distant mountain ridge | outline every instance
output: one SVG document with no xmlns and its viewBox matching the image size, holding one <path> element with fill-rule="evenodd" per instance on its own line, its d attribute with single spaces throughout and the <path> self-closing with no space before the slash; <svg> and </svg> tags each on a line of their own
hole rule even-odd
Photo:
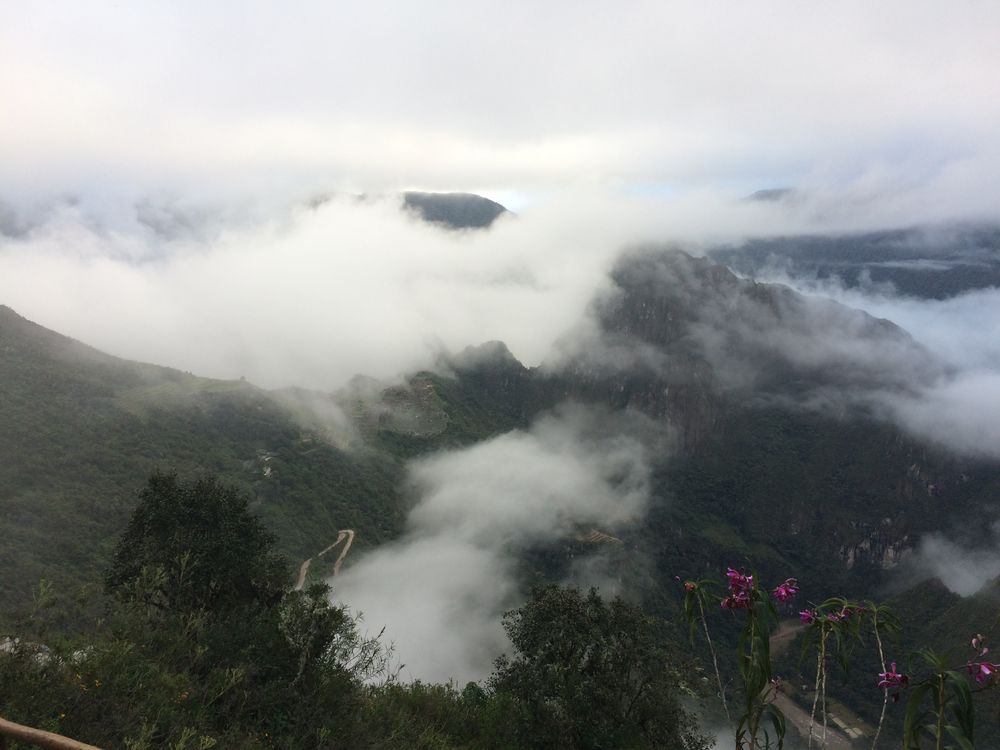
<svg viewBox="0 0 1000 750">
<path fill-rule="evenodd" d="M 890 283 L 900 294 L 927 299 L 947 299 L 967 291 L 1000 286 L 1000 227 L 989 225 L 955 225 L 827 235 L 798 235 L 752 239 L 736 247 L 721 247 L 710 249 L 707 255 L 714 261 L 726 264 L 740 273 L 752 276 L 781 274 L 807 281 L 837 281 L 849 288 Z"/>
<path fill-rule="evenodd" d="M 403 210 L 425 222 L 454 231 L 488 229 L 498 218 L 511 212 L 501 204 L 477 194 L 461 192 L 436 192 L 408 191 L 396 195 L 375 197 L 399 199 Z M 320 193 L 307 200 L 306 205 L 315 209 L 334 199 L 337 194 Z M 363 194 L 343 194 L 340 196 L 359 201 L 367 201 L 370 196 Z"/>
<path fill-rule="evenodd" d="M 874 387 L 906 389 L 912 381 L 880 365 L 879 350 L 913 363 L 917 379 L 941 366 L 896 326 L 833 303 L 810 301 L 784 287 L 748 281 L 707 260 L 655 248 L 624 257 L 612 272 L 612 289 L 592 304 L 592 330 L 546 365 L 527 369 L 498 341 L 445 358 L 437 372 L 419 372 L 394 385 L 360 378 L 334 395 L 290 390 L 267 392 L 238 381 L 216 381 L 109 357 L 33 324 L 7 309 L 0 311 L 0 449 L 9 459 L 0 465 L 0 531 L 9 542 L 0 554 L 4 598 L 22 601 L 39 576 L 72 581 L 93 580 L 138 488 L 152 469 L 217 472 L 252 494 L 255 509 L 276 532 L 284 552 L 302 560 L 327 545 L 341 527 L 356 529 L 359 553 L 400 533 L 408 506 L 401 489 L 408 458 L 463 446 L 531 424 L 535 417 L 566 401 L 646 415 L 673 435 L 673 447 L 655 458 L 650 512 L 640 526 L 599 530 L 624 541 L 619 555 L 640 555 L 643 564 L 622 569 L 623 584 L 642 592 L 658 607 L 671 607 L 667 581 L 689 569 L 715 568 L 751 557 L 764 574 L 789 575 L 831 593 L 868 592 L 923 531 L 944 529 L 964 513 L 978 513 L 1000 491 L 1000 470 L 990 463 L 967 461 L 916 441 L 865 409 L 815 408 L 815 395 Z M 552 575 L 584 550 L 568 539 L 565 547 L 538 553 Z M 831 341 L 832 353 L 799 351 L 806 342 Z"/>
<path fill-rule="evenodd" d="M 170 369 L 120 360 L 28 321 L 7 308 L 0 308 L 0 456 L 0 531 L 5 539 L 0 551 L 0 599 L 12 605 L 23 601 L 42 576 L 61 584 L 96 581 L 144 478 L 155 470 L 176 470 L 185 475 L 219 473 L 255 497 L 255 509 L 281 537 L 283 551 L 296 556 L 325 544 L 341 525 L 363 529 L 369 545 L 395 533 L 403 514 L 395 503 L 399 465 L 368 453 L 348 454 L 303 427 L 294 410 L 295 403 L 240 381 L 209 380 Z"/>
<path fill-rule="evenodd" d="M 499 203 L 478 195 L 469 193 L 439 193 L 410 191 L 403 194 L 404 206 L 428 222 L 445 226 L 451 229 L 484 229 L 489 227 L 500 217 L 509 211 Z"/>
<path fill-rule="evenodd" d="M 491 342 L 443 357 L 437 368 L 389 384 L 359 376 L 334 394 L 290 389 L 268 392 L 241 381 L 219 381 L 111 357 L 0 308 L 0 599 L 0 622 L 30 600 L 30 593 L 43 576 L 70 594 L 77 585 L 97 582 L 140 488 L 153 469 L 218 474 L 250 495 L 253 509 L 278 536 L 280 550 L 299 562 L 327 546 L 344 527 L 356 531 L 352 559 L 401 535 L 413 498 L 407 495 L 406 461 L 439 451 L 458 449 L 521 428 L 566 402 L 601 413 L 610 430 L 618 417 L 639 414 L 657 429 L 649 445 L 649 503 L 643 517 L 598 529 L 577 529 L 563 539 L 522 549 L 517 571 L 524 583 L 567 579 L 582 561 L 598 560 L 614 585 L 669 622 L 681 622 L 677 577 L 716 575 L 728 565 L 753 567 L 768 581 L 794 575 L 814 602 L 830 595 L 880 598 L 889 572 L 927 532 L 959 531 L 973 545 L 968 519 L 995 518 L 1000 490 L 1000 464 L 960 457 L 907 435 L 855 396 L 872 391 L 906 392 L 942 372 L 942 365 L 898 326 L 826 300 L 808 298 L 780 285 L 755 283 L 710 260 L 651 247 L 622 257 L 612 270 L 610 288 L 593 301 L 587 323 L 563 341 L 557 357 L 537 368 L 524 367 L 502 342 Z M 925 583 L 895 600 L 924 642 L 936 644 L 958 624 L 989 613 L 994 590 L 968 600 L 939 596 L 940 586 Z M 852 706 L 876 720 L 880 695 L 860 685 Z M 318 563 L 311 575 L 330 574 Z"/>
</svg>

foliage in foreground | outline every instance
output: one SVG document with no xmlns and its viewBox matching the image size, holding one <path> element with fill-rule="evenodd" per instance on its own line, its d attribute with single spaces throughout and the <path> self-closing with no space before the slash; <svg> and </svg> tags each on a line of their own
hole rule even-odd
<svg viewBox="0 0 1000 750">
<path fill-rule="evenodd" d="M 289 592 L 287 567 L 274 552 L 274 539 L 250 512 L 244 495 L 210 478 L 184 485 L 173 475 L 152 476 L 106 572 L 103 617 L 92 619 L 93 601 L 60 599 L 48 585 L 39 586 L 31 613 L 0 641 L 0 710 L 6 718 L 104 746 L 127 748 L 392 748 L 663 748 L 702 750 L 709 745 L 680 699 L 688 681 L 658 621 L 620 599 L 606 601 L 596 593 L 550 586 L 536 588 L 527 604 L 503 617 L 512 653 L 499 659 L 488 681 L 465 686 L 397 682 L 391 668 L 391 651 L 377 638 L 366 637 L 346 608 L 332 604 L 327 585 Z M 804 652 L 814 652 L 815 675 L 810 736 L 821 744 L 826 734 L 828 660 L 847 668 L 852 657 L 874 649 L 880 671 L 870 686 L 880 694 L 882 712 L 872 746 L 893 744 L 901 734 L 905 750 L 975 747 L 975 696 L 997 687 L 1000 664 L 991 662 L 986 637 L 976 634 L 964 665 L 921 649 L 911 675 L 900 672 L 883 637 L 897 633 L 900 624 L 884 606 L 835 598 L 802 609 Z M 731 718 L 738 749 L 781 748 L 785 739 L 785 720 L 775 701 L 782 687 L 772 668 L 769 639 L 778 621 L 778 606 L 788 607 L 800 590 L 794 578 L 766 590 L 756 573 L 729 569 L 722 589 L 711 579 L 684 582 L 688 620 L 710 651 L 722 710 L 728 715 L 726 672 L 736 676 L 742 688 L 731 693 L 739 712 Z M 743 625 L 732 666 L 719 659 L 708 627 L 711 613 L 739 616 Z M 898 732 L 882 733 L 886 710 L 902 697 L 905 709 L 897 719 Z"/>
<path fill-rule="evenodd" d="M 399 684 L 390 670 L 390 651 L 376 638 L 366 638 L 346 609 L 330 603 L 329 588 L 321 584 L 302 591 L 287 591 L 288 571 L 273 553 L 273 539 L 248 510 L 245 497 L 212 479 L 184 485 L 171 475 L 152 476 L 107 572 L 103 617 L 85 624 L 82 619 L 93 606 L 75 606 L 41 585 L 32 611 L 0 645 L 0 705 L 5 718 L 103 746 L 130 749 L 295 748 L 669 748 L 699 750 L 708 745 L 677 698 L 679 680 L 655 621 L 620 600 L 605 602 L 598 595 L 553 587 L 537 589 L 526 606 L 507 615 L 504 623 L 514 648 L 483 687 L 472 682 L 461 692 L 451 685 Z"/>
<path fill-rule="evenodd" d="M 902 623 L 887 607 L 870 602 L 852 602 L 836 596 L 798 612 L 803 627 L 802 656 L 815 655 L 815 682 L 808 734 L 809 745 L 827 746 L 827 688 L 828 662 L 833 658 L 847 674 L 852 659 L 865 647 L 874 651 L 881 669 L 868 685 L 882 692 L 881 712 L 870 745 L 871 749 L 893 742 L 884 733 L 889 702 L 906 704 L 899 724 L 903 750 L 973 750 L 976 746 L 975 696 L 1000 688 L 1000 664 L 991 662 L 987 636 L 977 632 L 969 641 L 972 651 L 963 664 L 954 662 L 953 649 L 943 656 L 928 648 L 920 648 L 911 655 L 912 675 L 899 671 L 896 660 L 888 663 L 886 636 L 898 641 Z M 699 630 L 712 658 L 720 702 L 729 720 L 726 689 L 708 624 L 707 612 L 744 612 L 745 619 L 736 654 L 744 704 L 742 715 L 736 717 L 736 750 L 780 750 L 785 745 L 785 718 L 777 703 L 782 690 L 781 680 L 773 676 L 769 639 L 779 619 L 775 604 L 788 605 L 799 592 L 798 582 L 790 577 L 769 592 L 761 586 L 758 574 L 728 568 L 725 596 L 719 594 L 717 582 L 710 578 L 684 581 L 685 609 L 692 639 Z M 774 732 L 761 727 L 761 718 L 770 718 Z"/>
<path fill-rule="evenodd" d="M 505 616 L 505 629 L 517 653 L 513 658 L 501 657 L 489 682 L 494 694 L 511 698 L 514 746 L 592 748 L 658 747 L 682 749 L 704 747 L 707 742 L 678 700 L 678 685 L 684 684 L 681 675 L 670 666 L 673 661 L 653 619 L 619 599 L 606 603 L 593 588 L 585 596 L 576 590 L 552 586 L 536 589 L 530 602 Z"/>
</svg>

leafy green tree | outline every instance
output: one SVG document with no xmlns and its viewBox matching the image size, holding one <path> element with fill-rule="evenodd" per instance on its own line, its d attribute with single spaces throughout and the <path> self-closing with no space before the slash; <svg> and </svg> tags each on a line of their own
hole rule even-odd
<svg viewBox="0 0 1000 750">
<path fill-rule="evenodd" d="M 282 598 L 289 570 L 273 550 L 275 539 L 248 509 L 248 499 L 236 489 L 210 477 L 184 484 L 173 474 L 155 473 L 140 493 L 138 505 L 116 549 L 105 582 L 109 592 L 123 599 L 134 598 L 140 590 L 147 603 L 174 611 L 217 610 L 249 605 L 273 606 Z M 142 588 L 136 586 L 145 576 Z"/>
<path fill-rule="evenodd" d="M 504 627 L 516 652 L 513 657 L 500 657 L 489 683 L 499 701 L 509 701 L 514 712 L 514 721 L 509 722 L 513 745 L 540 748 L 670 748 L 674 750 L 693 750 L 708 747 L 708 740 L 699 731 L 694 717 L 682 707 L 678 698 L 684 681 L 678 670 L 671 668 L 672 661 L 655 620 L 618 598 L 606 603 L 593 588 L 585 595 L 575 589 L 550 586 L 537 588 L 528 603 L 504 616 Z"/>
<path fill-rule="evenodd" d="M 43 621 L 55 603 L 48 586 L 39 591 L 37 612 L 0 651 L 0 701 L 6 717 L 106 747 L 180 749 L 221 747 L 298 749 L 355 746 L 371 689 L 364 685 L 386 671 L 387 653 L 378 640 L 362 636 L 348 611 L 331 603 L 329 587 L 319 584 L 297 592 L 286 590 L 287 569 L 272 550 L 273 540 L 249 511 L 244 496 L 211 478 L 183 484 L 173 475 L 153 475 L 116 550 L 106 581 L 110 595 L 103 616 L 80 636 L 55 637 Z"/>
</svg>

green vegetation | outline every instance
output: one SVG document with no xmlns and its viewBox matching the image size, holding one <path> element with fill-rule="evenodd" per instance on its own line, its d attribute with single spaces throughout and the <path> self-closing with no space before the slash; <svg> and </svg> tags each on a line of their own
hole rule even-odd
<svg viewBox="0 0 1000 750">
<path fill-rule="evenodd" d="M 143 604 L 170 611 L 184 612 L 229 610 L 245 605 L 266 606 L 281 598 L 287 573 L 282 562 L 272 551 L 274 538 L 247 509 L 247 501 L 232 487 L 228 487 L 211 478 L 201 479 L 188 486 L 179 483 L 175 475 L 154 474 L 139 496 L 139 503 L 117 547 L 105 580 L 108 592 L 133 602 L 141 595 L 134 589 L 140 581 Z M 156 573 L 151 579 L 142 580 L 151 571 Z"/>
<path fill-rule="evenodd" d="M 903 705 L 913 699 L 911 695 L 914 686 L 934 678 L 935 672 L 959 671 L 969 681 L 975 676 L 967 671 L 966 664 L 989 658 L 970 646 L 970 640 L 979 633 L 985 634 L 986 645 L 993 651 L 996 644 L 998 617 L 998 589 L 995 582 L 972 596 L 962 597 L 949 591 L 939 580 L 929 580 L 888 598 L 886 603 L 903 627 L 882 637 L 887 662 L 897 661 L 899 671 L 909 674 L 910 688 L 899 691 L 899 706 L 890 701 L 882 734 L 888 738 L 903 737 L 905 713 Z M 874 689 L 875 675 L 884 670 L 874 644 L 870 636 L 849 652 L 846 663 L 829 670 L 828 689 L 831 695 L 844 702 L 874 726 L 878 724 L 883 702 L 882 692 Z M 992 682 L 987 686 L 977 684 L 972 686 L 972 703 L 977 720 L 974 727 L 977 747 L 1000 747 L 1000 725 L 996 710 L 996 692 L 985 687 L 996 687 Z M 796 684 L 812 684 L 810 657 L 804 657 L 806 643 L 800 641 L 776 665 L 787 680 Z"/>
<path fill-rule="evenodd" d="M 66 591 L 99 581 L 131 510 L 141 478 L 159 470 L 194 479 L 207 472 L 218 475 L 250 496 L 250 508 L 276 537 L 277 550 L 295 560 L 305 559 L 329 544 L 343 527 L 357 530 L 359 549 L 389 540 L 401 531 L 408 506 L 400 491 L 406 458 L 439 449 L 459 447 L 527 423 L 537 406 L 532 402 L 519 403 L 529 372 L 513 359 L 499 375 L 489 366 L 468 369 L 464 378 L 421 373 L 400 389 L 378 389 L 361 405 L 316 393 L 267 392 L 240 381 L 214 381 L 166 368 L 124 361 L 99 352 L 32 323 L 0 305 L 0 535 L 0 597 L 7 603 L 0 621 L 29 602 L 32 590 L 43 577 Z M 432 411 L 432 430 L 408 430 L 411 425 L 381 418 L 393 405 L 390 395 L 400 390 L 416 421 Z M 344 426 L 322 416 L 341 407 L 354 414 L 360 435 L 348 440 Z M 499 390 L 509 394 L 490 403 Z"/>
<path fill-rule="evenodd" d="M 469 684 L 461 693 L 451 685 L 400 684 L 393 679 L 388 652 L 377 640 L 364 640 L 347 611 L 329 602 L 329 589 L 323 584 L 292 592 L 280 585 L 288 576 L 274 550 L 273 538 L 249 511 L 246 497 L 211 478 L 185 484 L 172 475 L 154 475 L 143 491 L 106 576 L 108 594 L 102 616 L 82 625 L 80 612 L 45 585 L 37 592 L 33 610 L 4 640 L 0 655 L 0 699 L 5 718 L 107 747 L 139 748 L 497 748 L 661 748 L 696 750 L 707 747 L 690 714 L 677 702 L 680 678 L 655 621 L 620 600 L 606 603 L 596 595 L 550 587 L 537 590 L 529 603 L 505 618 L 514 653 L 500 660 L 487 685 Z"/>
<path fill-rule="evenodd" d="M 586 596 L 575 590 L 549 586 L 536 589 L 529 604 L 505 616 L 505 628 L 517 653 L 514 658 L 501 657 L 489 684 L 496 694 L 509 700 L 511 727 L 507 746 L 593 748 L 666 747 L 684 750 L 706 746 L 707 739 L 701 736 L 693 719 L 679 706 L 679 687 L 686 683 L 681 673 L 669 666 L 674 663 L 656 621 L 619 599 L 607 604 L 593 588 Z"/>
</svg>

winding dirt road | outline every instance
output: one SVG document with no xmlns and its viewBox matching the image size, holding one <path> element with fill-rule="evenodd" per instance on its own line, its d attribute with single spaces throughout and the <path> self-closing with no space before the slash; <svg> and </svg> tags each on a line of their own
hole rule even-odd
<svg viewBox="0 0 1000 750">
<path fill-rule="evenodd" d="M 301 564 L 296 584 L 295 583 L 294 590 L 298 591 L 302 589 L 310 566 L 313 560 L 322 556 L 336 547 L 346 538 L 346 542 L 341 551 L 334 564 L 333 571 L 334 576 L 338 575 L 342 563 L 352 545 L 355 533 L 354 530 L 347 529 L 338 531 L 337 539 L 330 545 L 315 556 L 306 560 Z"/>
</svg>

